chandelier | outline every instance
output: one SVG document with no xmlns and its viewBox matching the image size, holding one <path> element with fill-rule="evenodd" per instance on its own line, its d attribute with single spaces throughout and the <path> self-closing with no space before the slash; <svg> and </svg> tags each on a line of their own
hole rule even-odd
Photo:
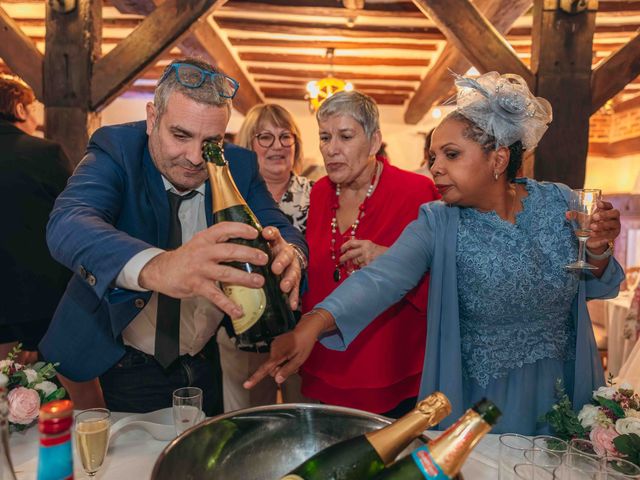
<svg viewBox="0 0 640 480">
<path fill-rule="evenodd" d="M 327 48 L 326 56 L 330 62 L 329 75 L 326 77 L 319 80 L 309 81 L 306 87 L 307 93 L 306 97 L 309 102 L 310 111 L 316 112 L 322 103 L 322 102 L 334 94 L 342 90 L 349 91 L 353 90 L 353 86 L 350 82 L 346 82 L 343 80 L 333 76 L 333 62 L 334 48 Z"/>
</svg>

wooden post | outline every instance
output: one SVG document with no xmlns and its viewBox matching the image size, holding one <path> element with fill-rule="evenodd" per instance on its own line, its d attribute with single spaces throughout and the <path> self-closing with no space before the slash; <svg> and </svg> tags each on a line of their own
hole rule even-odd
<svg viewBox="0 0 640 480">
<path fill-rule="evenodd" d="M 69 13 L 62 13 L 52 10 L 47 1 L 46 16 L 46 45 L 44 63 L 43 93 L 45 108 L 45 131 L 46 137 L 61 144 L 71 161 L 74 168 L 84 155 L 90 133 L 99 125 L 99 116 L 90 109 L 90 91 L 93 62 L 100 56 L 100 43 L 102 27 L 102 0 L 77 0 L 77 7 Z"/>
<path fill-rule="evenodd" d="M 592 46 L 597 6 L 597 0 L 588 0 L 588 9 L 579 13 L 570 14 L 558 9 L 558 0 L 535 0 L 533 15 L 532 71 L 536 76 L 536 95 L 546 98 L 553 105 L 553 121 L 536 150 L 535 157 L 534 174 L 536 179 L 561 182 L 573 188 L 582 188 L 584 184 L 589 137 L 589 118 L 591 114 L 591 80 Z"/>
</svg>

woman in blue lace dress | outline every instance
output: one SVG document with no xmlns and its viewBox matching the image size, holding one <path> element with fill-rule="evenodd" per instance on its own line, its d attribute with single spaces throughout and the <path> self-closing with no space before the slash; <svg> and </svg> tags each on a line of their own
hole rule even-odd
<svg viewBox="0 0 640 480">
<path fill-rule="evenodd" d="M 504 415 L 494 431 L 534 434 L 546 431 L 537 419 L 554 404 L 554 383 L 560 378 L 577 407 L 591 400 L 591 391 L 605 382 L 586 306 L 586 299 L 615 297 L 624 274 L 612 256 L 609 244 L 620 232 L 619 213 L 607 202 L 600 201 L 587 245 L 590 262 L 599 269 L 575 274 L 562 268 L 577 257 L 577 240 L 566 217 L 570 189 L 563 185 L 514 177 L 522 162 L 523 150 L 535 147 L 551 119 L 551 108 L 547 101 L 532 96 L 521 77 L 492 72 L 474 80 L 458 77 L 458 106 L 433 133 L 430 157 L 431 171 L 444 201 L 422 205 L 420 215 L 385 254 L 353 275 L 300 321 L 294 332 L 278 338 L 272 346 L 271 358 L 245 386 L 270 373 L 280 382 L 304 360 L 318 337 L 328 348 L 345 349 L 357 334 L 380 312 L 405 295 L 428 269 L 431 273 L 428 306 L 427 343 L 420 397 L 439 389 L 451 399 L 453 414 L 439 426 L 447 427 L 473 403 L 485 396 L 499 405 Z"/>
</svg>

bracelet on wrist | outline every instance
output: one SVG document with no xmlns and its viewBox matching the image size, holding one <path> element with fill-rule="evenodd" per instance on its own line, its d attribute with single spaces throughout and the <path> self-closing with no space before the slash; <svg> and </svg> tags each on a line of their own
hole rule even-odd
<svg viewBox="0 0 640 480">
<path fill-rule="evenodd" d="M 592 252 L 587 246 L 586 248 L 586 252 L 587 256 L 593 259 L 598 260 L 603 260 L 609 258 L 613 253 L 613 242 L 609 241 L 608 248 L 603 252 L 599 254 Z"/>
<path fill-rule="evenodd" d="M 298 246 L 290 243 L 291 246 L 293 247 L 294 253 L 296 257 L 302 271 L 306 270 L 308 265 L 308 262 L 304 254 Z"/>
<path fill-rule="evenodd" d="M 325 325 L 323 325 L 323 332 L 329 328 L 333 325 L 335 325 L 335 320 L 331 314 L 327 311 L 322 309 L 316 309 L 314 308 L 305 314 L 303 317 L 309 315 L 315 314 L 322 318 Z"/>
</svg>

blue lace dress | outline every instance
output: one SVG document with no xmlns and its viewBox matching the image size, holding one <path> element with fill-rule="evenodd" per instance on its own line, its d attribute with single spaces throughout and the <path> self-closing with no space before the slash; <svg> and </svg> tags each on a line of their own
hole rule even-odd
<svg viewBox="0 0 640 480">
<path fill-rule="evenodd" d="M 464 403 L 469 405 L 485 396 L 501 406 L 503 416 L 499 426 L 501 431 L 538 431 L 536 419 L 550 409 L 553 402 L 554 382 L 560 377 L 569 385 L 573 384 L 575 352 L 575 334 L 571 322 L 572 303 L 578 289 L 579 275 L 565 271 L 563 266 L 575 260 L 577 253 L 575 238 L 569 228 L 558 231 L 558 221 L 565 216 L 566 204 L 560 191 L 552 185 L 518 179 L 526 187 L 528 194 L 523 200 L 523 210 L 517 214 L 515 225 L 503 220 L 494 212 L 483 213 L 471 208 L 460 208 L 456 256 L 459 304 L 462 369 L 464 381 Z"/>
<path fill-rule="evenodd" d="M 529 435 L 546 431 L 536 420 L 554 404 L 554 385 L 557 378 L 563 379 L 569 396 L 577 407 L 590 401 L 593 390 L 605 382 L 586 305 L 588 298 L 615 298 L 625 273 L 613 257 L 598 279 L 590 272 L 568 273 L 562 268 L 577 257 L 577 242 L 565 217 L 570 189 L 565 185 L 520 179 L 528 191 L 514 225 L 500 219 L 494 212 L 488 213 L 431 202 L 421 206 L 418 219 L 407 226 L 396 242 L 370 265 L 354 273 L 317 307 L 327 309 L 336 320 L 337 330 L 324 336 L 320 341 L 328 348 L 344 350 L 375 317 L 401 298 L 418 283 L 427 270 L 430 274 L 427 314 L 427 342 L 419 397 L 423 397 L 437 390 L 449 396 L 453 413 L 438 426 L 446 429 L 477 400 L 484 396 L 494 401 L 504 414 L 492 431 L 496 433 L 509 431 Z"/>
</svg>

